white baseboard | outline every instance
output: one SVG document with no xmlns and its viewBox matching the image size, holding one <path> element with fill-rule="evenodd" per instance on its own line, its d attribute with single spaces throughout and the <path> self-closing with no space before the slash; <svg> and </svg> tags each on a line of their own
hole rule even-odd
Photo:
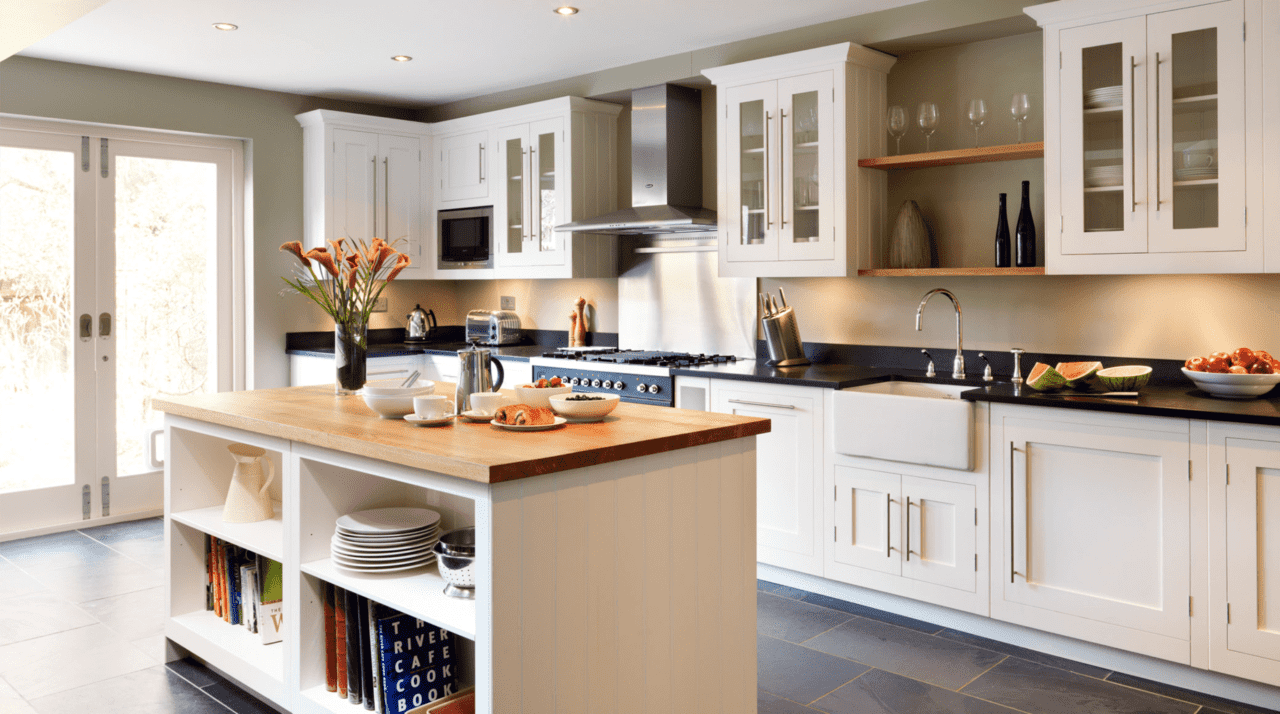
<svg viewBox="0 0 1280 714">
<path fill-rule="evenodd" d="M 82 529 L 86 528 L 154 517 L 163 516 L 163 508 L 155 509 L 86 520 L 75 521 L 70 523 L 12 532 L 0 533 L 0 542 L 22 539 L 37 536 Z"/>
</svg>

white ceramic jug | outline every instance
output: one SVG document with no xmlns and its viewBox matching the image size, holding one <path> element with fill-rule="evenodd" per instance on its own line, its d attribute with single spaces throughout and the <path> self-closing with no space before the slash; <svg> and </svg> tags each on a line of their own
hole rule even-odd
<svg viewBox="0 0 1280 714">
<path fill-rule="evenodd" d="M 231 523 L 247 523 L 270 519 L 274 517 L 274 508 L 269 492 L 269 486 L 274 477 L 274 465 L 270 459 L 262 459 L 266 452 L 262 448 L 237 443 L 227 446 L 236 463 L 224 508 L 223 521 Z M 267 466 L 267 473 L 264 479 L 262 464 L 264 460 Z"/>
</svg>

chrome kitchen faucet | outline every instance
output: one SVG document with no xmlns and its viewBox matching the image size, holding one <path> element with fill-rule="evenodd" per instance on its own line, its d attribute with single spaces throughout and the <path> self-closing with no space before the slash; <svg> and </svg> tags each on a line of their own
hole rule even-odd
<svg viewBox="0 0 1280 714">
<path fill-rule="evenodd" d="M 940 288 L 936 288 L 925 294 L 919 304 L 916 315 L 916 330 L 920 331 L 922 327 L 922 313 L 926 304 L 933 295 L 940 293 L 948 297 L 954 306 L 956 317 L 956 352 L 953 362 L 952 379 L 965 379 L 964 359 L 962 349 L 962 333 L 961 308 L 957 299 L 950 291 Z"/>
</svg>

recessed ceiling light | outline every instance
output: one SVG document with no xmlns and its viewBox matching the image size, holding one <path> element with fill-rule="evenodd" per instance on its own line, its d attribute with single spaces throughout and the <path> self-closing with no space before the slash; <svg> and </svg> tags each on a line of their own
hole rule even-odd
<svg viewBox="0 0 1280 714">
<path fill-rule="evenodd" d="M 216 29 L 223 31 L 233 31 L 238 29 L 237 25 L 229 23 L 214 23 L 213 26 Z"/>
<path fill-rule="evenodd" d="M 397 55 L 390 58 L 395 61 L 400 62 L 408 62 L 414 59 L 410 56 L 404 55 Z"/>
<path fill-rule="evenodd" d="M 563 16 L 568 16 L 576 14 L 579 12 L 578 8 L 573 7 L 569 6 L 563 6 L 555 9 L 554 12 Z"/>
</svg>

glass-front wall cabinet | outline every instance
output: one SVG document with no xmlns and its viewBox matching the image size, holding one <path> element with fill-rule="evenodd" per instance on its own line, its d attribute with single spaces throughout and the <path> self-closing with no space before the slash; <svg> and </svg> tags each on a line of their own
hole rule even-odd
<svg viewBox="0 0 1280 714">
<path fill-rule="evenodd" d="M 1061 105 L 1063 252 L 1076 254 L 1244 251 L 1244 88 L 1243 4 L 1234 1 L 1067 29 L 1061 32 L 1062 68 Z"/>
<path fill-rule="evenodd" d="M 502 266 L 530 266 L 554 264 L 561 259 L 563 237 L 554 231 L 555 226 L 564 222 L 562 162 L 563 158 L 563 121 L 558 118 L 504 128 L 498 132 L 499 155 L 502 168 L 502 195 L 495 205 L 495 221 L 500 230 L 498 264 Z"/>
<path fill-rule="evenodd" d="M 736 262 L 791 260 L 831 260 L 834 256 L 834 223 L 831 213 L 834 170 L 832 72 L 820 73 L 730 88 L 729 117 L 730 126 L 728 156 L 735 213 L 730 220 L 729 260 Z"/>
</svg>

